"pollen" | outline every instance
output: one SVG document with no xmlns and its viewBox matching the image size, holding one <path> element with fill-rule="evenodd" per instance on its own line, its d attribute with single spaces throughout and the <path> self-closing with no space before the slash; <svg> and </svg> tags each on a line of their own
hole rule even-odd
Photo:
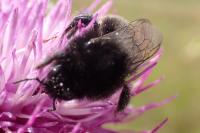
<svg viewBox="0 0 200 133">
<path fill-rule="evenodd" d="M 59 85 L 60 86 L 62 87 L 63 85 L 62 81 Z"/>
</svg>

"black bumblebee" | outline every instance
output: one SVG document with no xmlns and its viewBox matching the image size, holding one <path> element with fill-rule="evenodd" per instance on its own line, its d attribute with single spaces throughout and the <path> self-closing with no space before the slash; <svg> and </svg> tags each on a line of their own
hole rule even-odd
<svg viewBox="0 0 200 133">
<path fill-rule="evenodd" d="M 42 84 L 46 93 L 54 99 L 53 106 L 55 110 L 55 99 L 63 100 L 80 99 L 86 98 L 92 100 L 98 100 L 106 98 L 115 93 L 118 89 L 122 88 L 122 90 L 117 107 L 117 111 L 122 111 L 128 104 L 130 96 L 130 91 L 125 79 L 128 75 L 137 71 L 138 66 L 139 66 L 155 54 L 159 49 L 162 42 L 162 36 L 160 32 L 150 24 L 149 20 L 145 19 L 140 19 L 129 23 L 129 22 L 118 16 L 107 16 L 99 20 L 97 19 L 94 24 L 93 27 L 81 36 L 74 36 L 78 28 L 78 23 L 80 22 L 86 27 L 92 20 L 94 16 L 87 14 L 83 14 L 74 18 L 66 29 L 64 33 L 68 38 L 70 40 L 67 48 L 60 52 L 53 55 L 37 66 L 37 70 L 49 64 L 52 64 L 52 68 L 45 79 L 39 81 L 39 78 L 34 78 Z M 24 79 L 29 80 L 31 79 Z"/>
</svg>

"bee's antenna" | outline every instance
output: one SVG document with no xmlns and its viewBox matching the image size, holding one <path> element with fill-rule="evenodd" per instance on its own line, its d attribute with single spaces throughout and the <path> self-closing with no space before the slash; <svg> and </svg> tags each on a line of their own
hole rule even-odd
<svg viewBox="0 0 200 133">
<path fill-rule="evenodd" d="M 44 84 L 43 81 L 42 82 L 39 78 L 35 77 L 37 78 L 29 78 L 23 79 L 12 83 L 17 84 L 18 84 L 18 83 L 30 80 L 35 80 L 41 84 Z"/>
</svg>

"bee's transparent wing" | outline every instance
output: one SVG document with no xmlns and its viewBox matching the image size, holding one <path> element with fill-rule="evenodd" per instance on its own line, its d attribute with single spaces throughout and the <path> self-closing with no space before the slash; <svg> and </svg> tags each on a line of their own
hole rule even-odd
<svg viewBox="0 0 200 133">
<path fill-rule="evenodd" d="M 159 49 L 161 45 L 162 41 L 162 36 L 161 32 L 159 32 L 157 28 L 152 25 L 151 24 L 149 20 L 145 19 L 139 19 L 129 23 L 127 26 L 120 28 L 117 30 L 113 32 L 106 35 L 105 36 L 115 39 L 121 47 L 128 51 L 128 52 L 131 57 L 131 63 L 130 65 L 132 69 L 135 69 L 136 68 L 145 61 L 147 60 L 155 54 Z"/>
<path fill-rule="evenodd" d="M 152 25 L 151 24 L 149 20 L 145 19 L 139 19 L 137 20 L 136 20 L 127 24 L 127 26 L 121 27 L 118 29 L 114 31 L 97 38 L 92 39 L 91 38 L 90 43 L 94 43 L 98 41 L 102 42 L 100 41 L 106 40 L 111 42 L 115 42 L 119 47 L 127 52 L 130 57 L 130 68 L 131 70 L 135 70 L 136 68 L 147 60 L 155 54 L 159 49 L 162 42 L 162 34 Z"/>
</svg>

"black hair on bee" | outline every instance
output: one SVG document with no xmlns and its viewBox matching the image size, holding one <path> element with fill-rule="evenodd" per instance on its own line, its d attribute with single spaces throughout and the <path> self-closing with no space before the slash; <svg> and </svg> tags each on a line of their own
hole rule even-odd
<svg viewBox="0 0 200 133">
<path fill-rule="evenodd" d="M 139 66 L 155 54 L 159 49 L 162 42 L 162 36 L 160 32 L 150 24 L 149 20 L 145 19 L 139 19 L 130 23 L 118 16 L 107 16 L 99 20 L 96 20 L 93 27 L 82 36 L 74 36 L 74 35 L 78 28 L 78 22 L 80 21 L 86 26 L 90 23 L 94 16 L 87 14 L 82 14 L 82 15 L 75 17 L 66 29 L 64 33 L 70 40 L 67 48 L 60 52 L 49 57 L 42 63 L 38 65 L 37 69 L 40 69 L 51 63 L 53 68 L 49 72 L 46 78 L 41 81 L 37 77 L 35 80 L 39 81 L 43 86 L 46 93 L 54 99 L 53 106 L 55 110 L 55 101 L 57 99 L 63 100 L 80 99 L 86 98 L 92 100 L 100 100 L 109 97 L 119 89 L 122 88 L 121 94 L 119 100 L 116 111 L 122 111 L 127 105 L 130 98 L 130 91 L 125 79 L 129 74 L 137 71 L 138 66 Z M 29 80 L 31 79 L 24 79 Z"/>
</svg>

